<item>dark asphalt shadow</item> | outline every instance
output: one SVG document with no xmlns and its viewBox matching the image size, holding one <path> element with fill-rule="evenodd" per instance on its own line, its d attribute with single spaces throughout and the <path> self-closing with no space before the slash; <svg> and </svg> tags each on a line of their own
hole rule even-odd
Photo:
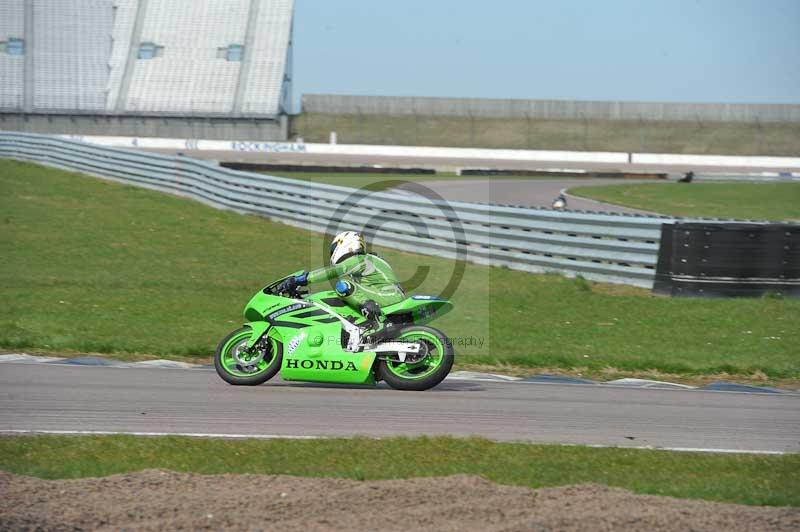
<svg viewBox="0 0 800 532">
<path fill-rule="evenodd" d="M 480 382 L 472 381 L 459 381 L 455 382 L 451 381 L 446 381 L 428 391 L 433 392 L 451 392 L 456 391 L 461 392 L 484 391 L 485 389 Z"/>
<path fill-rule="evenodd" d="M 295 382 L 277 381 L 265 385 L 298 388 L 335 389 L 389 391 L 396 391 L 384 382 L 381 382 L 374 386 L 370 385 L 358 385 L 327 383 Z M 445 381 L 427 392 L 437 392 L 435 393 L 448 392 L 483 391 L 485 388 L 478 382 L 449 382 Z"/>
</svg>

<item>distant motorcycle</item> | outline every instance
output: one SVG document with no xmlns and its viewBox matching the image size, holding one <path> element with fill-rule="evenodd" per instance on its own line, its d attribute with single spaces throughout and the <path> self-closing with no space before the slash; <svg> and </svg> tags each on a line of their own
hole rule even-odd
<svg viewBox="0 0 800 532">
<path fill-rule="evenodd" d="M 371 335 L 367 320 L 337 297 L 333 290 L 310 294 L 284 282 L 302 271 L 273 283 L 256 294 L 246 306 L 244 315 L 248 323 L 231 333 L 220 342 L 215 355 L 215 369 L 222 379 L 233 385 L 260 385 L 280 373 L 283 380 L 351 384 L 373 384 L 382 380 L 393 388 L 401 390 L 426 390 L 439 384 L 450 372 L 454 359 L 452 345 L 441 331 L 427 326 L 429 322 L 451 310 L 453 306 L 449 301 L 431 296 L 413 296 L 399 303 L 383 309 L 383 328 Z"/>
</svg>

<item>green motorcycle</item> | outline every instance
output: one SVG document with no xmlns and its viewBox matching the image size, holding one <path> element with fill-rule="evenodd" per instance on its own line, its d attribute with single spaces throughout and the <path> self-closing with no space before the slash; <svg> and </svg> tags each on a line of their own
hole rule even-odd
<svg viewBox="0 0 800 532">
<path fill-rule="evenodd" d="M 246 306 L 244 316 L 248 323 L 231 333 L 220 342 L 215 355 L 215 368 L 221 378 L 232 385 L 261 385 L 280 372 L 282 380 L 327 383 L 373 385 L 381 380 L 397 390 L 426 390 L 439 384 L 450 372 L 454 359 L 452 344 L 443 333 L 425 324 L 453 309 L 451 302 L 433 296 L 413 296 L 399 303 L 382 309 L 382 328 L 371 334 L 368 320 L 345 303 L 332 290 L 312 294 L 283 282 L 303 272 L 298 272 L 266 287 L 254 296 Z"/>
</svg>

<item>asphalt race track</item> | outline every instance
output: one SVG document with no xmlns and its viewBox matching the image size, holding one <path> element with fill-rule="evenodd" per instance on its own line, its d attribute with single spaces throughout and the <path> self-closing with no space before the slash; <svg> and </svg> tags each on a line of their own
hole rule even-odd
<svg viewBox="0 0 800 532">
<path fill-rule="evenodd" d="M 691 170 L 697 173 L 724 173 L 733 175 L 746 173 L 773 172 L 797 172 L 798 168 L 789 166 L 785 167 L 759 166 L 714 166 L 679 164 L 630 164 L 587 162 L 551 161 L 515 161 L 504 159 L 447 158 L 423 158 L 407 156 L 315 154 L 307 153 L 276 153 L 233 151 L 154 149 L 147 149 L 146 151 L 173 155 L 179 152 L 194 158 L 231 162 L 297 165 L 358 166 L 375 166 L 417 168 L 435 168 L 452 171 L 458 168 L 499 168 L 513 170 L 559 169 L 605 171 L 620 171 L 632 173 L 666 173 L 677 176 Z"/>
<path fill-rule="evenodd" d="M 189 150 L 180 152 L 195 158 L 219 161 L 258 164 L 342 166 L 372 166 L 408 168 L 435 168 L 440 171 L 455 171 L 461 168 L 497 168 L 515 170 L 557 169 L 637 173 L 665 173 L 675 177 L 692 170 L 698 173 L 707 172 L 713 174 L 728 173 L 732 175 L 763 172 L 796 171 L 796 168 L 752 167 L 711 167 L 683 165 L 636 164 L 552 161 L 517 161 L 500 159 L 431 158 L 295 153 L 275 153 L 228 151 L 208 151 Z M 487 177 L 458 180 L 427 180 L 422 183 L 447 200 L 527 206 L 532 207 L 549 207 L 562 190 L 574 187 L 638 183 L 642 182 L 653 183 L 664 182 L 659 180 L 613 179 L 592 178 L 580 179 L 562 178 L 546 179 L 510 179 L 499 177 Z M 645 211 L 593 201 L 572 196 L 568 201 L 568 209 L 633 214 L 652 214 Z M 145 151 L 174 155 L 177 150 L 149 149 Z"/>
<path fill-rule="evenodd" d="M 195 435 L 283 437 L 431 435 L 479 436 L 496 440 L 612 446 L 767 452 L 800 452 L 800 394 L 748 394 L 686 390 L 629 389 L 611 386 L 481 382 L 449 380 L 430 392 L 398 392 L 385 387 L 361 388 L 281 382 L 277 380 L 257 388 L 228 386 L 212 370 L 93 367 L 43 364 L 8 363 L 0 366 L 0 433 L 43 431 L 81 431 L 191 434 Z"/>
<path fill-rule="evenodd" d="M 549 208 L 562 190 L 584 186 L 597 186 L 639 183 L 655 184 L 664 181 L 592 178 L 588 179 L 542 179 L 529 180 L 521 179 L 505 179 L 496 177 L 484 179 L 445 180 L 438 181 L 432 180 L 423 182 L 424 186 L 432 190 L 447 201 L 460 201 Z M 568 200 L 567 208 L 571 210 L 582 210 L 639 214 L 651 214 L 644 211 L 571 196 Z"/>
</svg>

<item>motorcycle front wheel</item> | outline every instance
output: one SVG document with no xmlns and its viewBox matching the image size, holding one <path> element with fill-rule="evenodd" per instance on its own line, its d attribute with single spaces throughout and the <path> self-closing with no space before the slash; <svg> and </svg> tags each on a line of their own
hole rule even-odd
<svg viewBox="0 0 800 532">
<path fill-rule="evenodd" d="M 392 341 L 415 343 L 420 346 L 420 355 L 403 362 L 398 360 L 386 359 L 379 361 L 377 369 L 378 377 L 383 380 L 391 387 L 400 390 L 423 391 L 438 385 L 449 373 L 455 360 L 452 345 L 441 331 L 430 327 L 422 326 L 411 326 L 405 328 Z"/>
<path fill-rule="evenodd" d="M 280 369 L 282 358 L 282 344 L 273 338 L 268 337 L 258 342 L 251 352 L 246 351 L 246 346 L 251 337 L 252 331 L 249 327 L 244 327 L 232 332 L 221 341 L 217 348 L 214 359 L 215 368 L 219 376 L 228 383 L 234 385 L 253 386 L 262 384 L 276 375 Z"/>
</svg>

